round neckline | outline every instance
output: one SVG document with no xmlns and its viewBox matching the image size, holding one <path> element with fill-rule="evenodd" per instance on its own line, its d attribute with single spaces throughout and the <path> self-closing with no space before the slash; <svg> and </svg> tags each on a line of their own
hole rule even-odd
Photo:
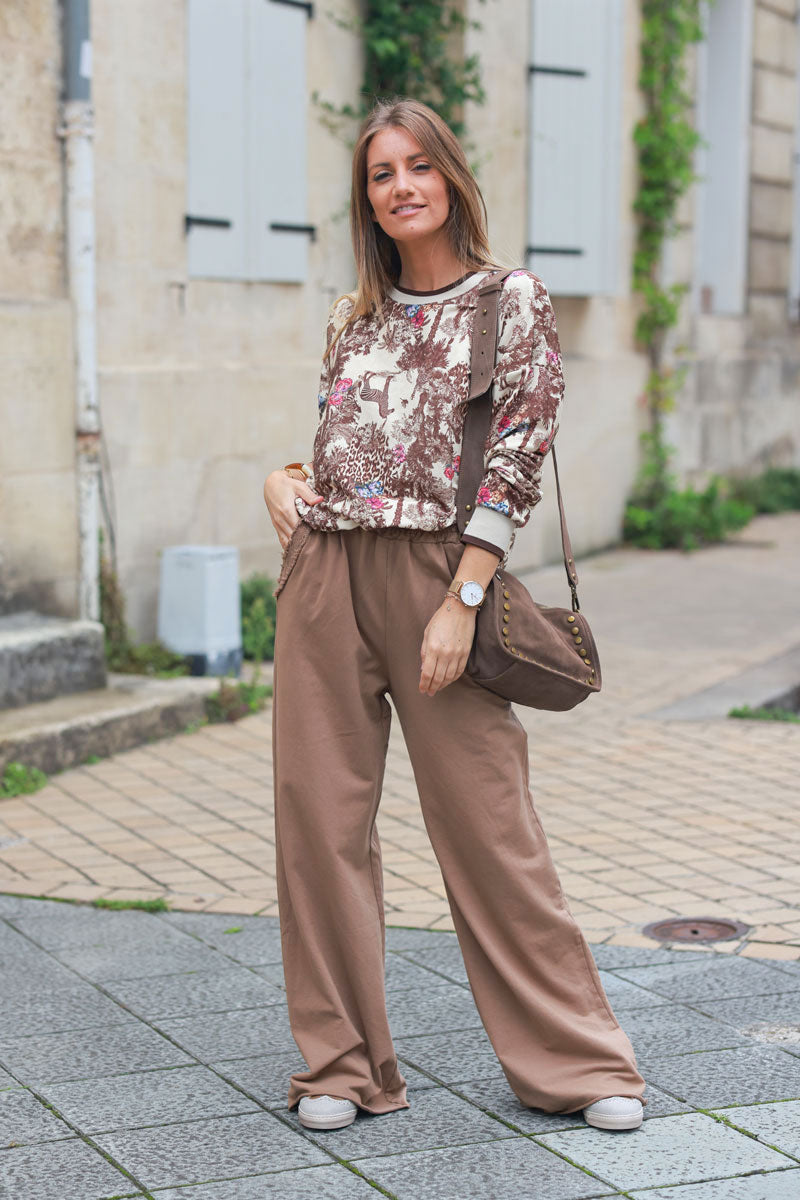
<svg viewBox="0 0 800 1200">
<path fill-rule="evenodd" d="M 398 283 L 394 285 L 395 290 L 405 295 L 420 297 L 427 296 L 435 296 L 440 295 L 462 284 L 472 275 L 478 272 L 474 270 L 469 270 L 459 278 L 438 289 L 427 291 L 422 291 L 401 287 Z"/>
<path fill-rule="evenodd" d="M 479 286 L 489 272 L 489 268 L 479 268 L 466 274 L 459 279 L 441 288 L 431 292 L 408 291 L 393 285 L 390 289 L 387 298 L 395 303 L 405 306 L 423 306 L 428 304 L 443 303 L 453 299 L 459 298 Z"/>
</svg>

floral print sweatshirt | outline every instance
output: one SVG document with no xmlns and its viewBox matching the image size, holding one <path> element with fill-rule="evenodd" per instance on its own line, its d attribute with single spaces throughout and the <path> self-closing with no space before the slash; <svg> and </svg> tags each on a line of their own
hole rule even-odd
<svg viewBox="0 0 800 1200">
<path fill-rule="evenodd" d="M 470 386 L 471 337 L 478 289 L 490 273 L 480 270 L 438 292 L 416 293 L 392 288 L 379 315 L 359 318 L 344 330 L 329 358 L 323 362 L 319 392 L 319 423 L 314 442 L 311 484 L 324 500 L 313 506 L 295 499 L 301 518 L 315 529 L 335 531 L 357 527 L 378 528 L 397 526 L 437 531 L 455 523 L 461 442 Z M 498 342 L 493 384 L 493 415 L 485 449 L 485 470 L 463 541 L 484 547 L 506 560 L 516 529 L 524 525 L 540 496 L 541 469 L 556 431 L 563 390 L 561 359 L 553 310 L 544 284 L 528 270 L 517 270 L 504 280 L 498 305 Z M 353 308 L 348 295 L 332 306 L 325 341 L 328 347 Z"/>
</svg>

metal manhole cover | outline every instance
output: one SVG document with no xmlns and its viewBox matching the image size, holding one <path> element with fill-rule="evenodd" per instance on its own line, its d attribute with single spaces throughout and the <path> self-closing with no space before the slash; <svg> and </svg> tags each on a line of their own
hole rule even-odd
<svg viewBox="0 0 800 1200">
<path fill-rule="evenodd" d="M 675 918 L 654 922 L 644 927 L 642 931 L 644 935 L 661 941 L 672 942 L 706 942 L 728 940 L 741 936 L 751 927 L 737 920 L 706 917 L 698 918 Z"/>
</svg>

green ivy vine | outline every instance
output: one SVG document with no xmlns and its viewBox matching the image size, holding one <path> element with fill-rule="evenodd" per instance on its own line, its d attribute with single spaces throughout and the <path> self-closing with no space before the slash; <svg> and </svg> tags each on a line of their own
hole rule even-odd
<svg viewBox="0 0 800 1200">
<path fill-rule="evenodd" d="M 467 28 L 480 29 L 480 24 L 465 17 L 457 0 L 366 0 L 360 18 L 334 18 L 340 26 L 356 33 L 361 41 L 364 54 L 364 73 L 357 104 L 337 106 L 315 94 L 314 98 L 333 124 L 346 117 L 360 121 L 370 111 L 376 99 L 405 95 L 426 103 L 438 113 L 459 137 L 464 135 L 463 107 L 466 101 L 483 103 L 485 99 L 478 55 L 461 55 L 455 49 Z"/>
<path fill-rule="evenodd" d="M 726 530 L 740 527 L 749 517 L 747 508 L 728 496 L 723 481 L 714 479 L 704 493 L 677 490 L 670 470 L 671 448 L 665 444 L 664 415 L 671 410 L 686 374 L 686 367 L 675 368 L 665 360 L 667 332 L 677 324 L 686 284 L 665 286 L 661 279 L 664 246 L 676 230 L 675 217 L 679 201 L 696 179 L 692 162 L 701 138 L 693 123 L 694 101 L 687 84 L 687 54 L 690 47 L 703 39 L 699 0 L 641 0 L 642 21 L 639 84 L 646 108 L 634 131 L 640 183 L 633 207 L 639 219 L 633 266 L 633 288 L 643 301 L 635 331 L 636 341 L 647 352 L 650 368 L 645 390 L 650 427 L 642 436 L 643 462 L 625 513 L 624 537 L 645 546 L 681 545 L 686 548 L 725 537 Z"/>
</svg>

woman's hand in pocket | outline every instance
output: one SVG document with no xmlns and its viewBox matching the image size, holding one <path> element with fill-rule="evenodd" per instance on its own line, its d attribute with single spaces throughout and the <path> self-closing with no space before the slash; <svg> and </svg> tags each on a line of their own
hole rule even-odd
<svg viewBox="0 0 800 1200">
<path fill-rule="evenodd" d="M 292 477 L 284 470 L 279 469 L 270 473 L 264 483 L 263 493 L 270 519 L 276 531 L 281 547 L 285 549 L 289 539 L 300 520 L 294 500 L 298 496 L 308 504 L 313 506 L 319 503 L 323 498 L 311 488 L 306 481 Z"/>
</svg>

